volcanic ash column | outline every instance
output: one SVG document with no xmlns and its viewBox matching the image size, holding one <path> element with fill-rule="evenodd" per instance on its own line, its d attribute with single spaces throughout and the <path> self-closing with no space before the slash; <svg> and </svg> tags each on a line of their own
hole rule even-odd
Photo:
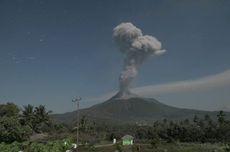
<svg viewBox="0 0 230 152">
<path fill-rule="evenodd" d="M 113 38 L 120 51 L 125 54 L 123 69 L 122 70 L 119 78 L 120 88 L 119 92 L 114 96 L 114 98 L 121 99 L 125 99 L 137 96 L 130 92 L 130 85 L 132 81 L 136 76 L 138 73 L 138 69 L 139 67 L 144 61 L 148 56 L 156 55 L 160 55 L 164 53 L 165 53 L 166 50 L 162 50 L 161 47 L 161 42 L 154 37 L 152 36 L 147 35 L 143 35 L 141 30 L 135 26 L 131 23 L 121 23 L 113 29 Z"/>
</svg>

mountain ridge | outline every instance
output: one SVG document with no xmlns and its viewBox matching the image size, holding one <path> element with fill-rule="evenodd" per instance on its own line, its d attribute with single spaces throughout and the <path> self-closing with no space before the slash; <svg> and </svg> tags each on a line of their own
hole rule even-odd
<svg viewBox="0 0 230 152">
<path fill-rule="evenodd" d="M 94 105 L 88 108 L 79 110 L 80 116 L 85 116 L 89 119 L 100 123 L 117 124 L 130 124 L 141 123 L 150 124 L 157 120 L 161 120 L 165 119 L 177 121 L 182 120 L 189 119 L 191 120 L 196 115 L 202 119 L 207 113 L 212 119 L 216 119 L 217 111 L 205 111 L 192 109 L 180 108 L 175 107 L 164 104 L 152 98 L 147 98 L 135 97 L 126 99 L 114 98 L 113 97 L 108 100 L 102 103 Z M 53 119 L 63 123 L 70 124 L 74 123 L 76 119 L 76 111 L 70 112 L 62 114 L 58 114 L 52 115 Z M 226 117 L 230 119 L 230 113 L 226 111 Z"/>
</svg>

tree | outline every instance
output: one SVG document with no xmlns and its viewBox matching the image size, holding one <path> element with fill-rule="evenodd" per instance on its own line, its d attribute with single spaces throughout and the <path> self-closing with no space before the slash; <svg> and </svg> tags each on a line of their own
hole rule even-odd
<svg viewBox="0 0 230 152">
<path fill-rule="evenodd" d="M 218 121 L 219 125 L 223 125 L 225 121 L 225 115 L 223 111 L 222 110 L 220 111 L 219 112 L 217 116 L 218 117 Z"/>
<path fill-rule="evenodd" d="M 0 107 L 0 142 L 9 142 L 18 141 L 22 141 L 28 138 L 31 132 L 31 130 L 29 126 L 22 123 L 21 122 L 19 112 L 20 111 L 16 104 L 12 103 L 7 103 L 5 104 L 1 104 Z"/>
<path fill-rule="evenodd" d="M 193 121 L 196 125 L 198 123 L 199 119 L 197 115 L 195 115 L 193 119 Z"/>
<path fill-rule="evenodd" d="M 31 127 L 31 129 L 35 132 L 40 132 L 44 130 L 46 128 L 47 131 L 47 126 L 49 126 L 51 125 L 51 121 L 49 117 L 49 114 L 52 112 L 50 111 L 47 112 L 45 106 L 43 105 L 39 105 L 39 106 L 34 108 L 32 105 L 28 104 L 27 106 L 24 106 L 22 113 L 23 122 Z"/>
<path fill-rule="evenodd" d="M 34 130 L 36 126 L 35 119 L 34 111 L 34 107 L 32 105 L 28 104 L 27 106 L 23 106 L 24 110 L 23 108 L 22 114 L 23 122 L 24 123 L 30 126 L 32 130 L 33 129 Z"/>
<path fill-rule="evenodd" d="M 147 139 L 147 132 L 146 128 L 138 128 L 140 129 L 136 130 L 135 137 L 138 139 Z"/>
<path fill-rule="evenodd" d="M 45 106 L 44 105 L 40 105 L 37 107 L 35 107 L 34 114 L 36 126 L 35 131 L 38 132 L 42 131 L 46 126 L 50 126 L 51 125 L 51 121 L 49 115 L 52 111 L 48 111 L 47 113 Z"/>
<path fill-rule="evenodd" d="M 50 120 L 49 118 L 49 114 L 53 112 L 52 111 L 48 111 L 47 113 L 45 106 L 44 105 L 40 105 L 37 107 L 35 107 L 35 111 L 33 112 L 35 112 L 35 116 L 37 116 L 37 117 L 40 121 L 41 122 L 46 122 Z"/>
<path fill-rule="evenodd" d="M 31 132 L 32 131 L 29 126 L 25 125 L 22 125 L 19 121 L 18 117 L 13 116 L 11 117 L 7 117 L 5 116 L 0 118 L 0 142 L 5 142 L 22 141 L 28 139 Z"/>
<path fill-rule="evenodd" d="M 47 112 L 45 106 L 41 105 L 35 108 L 31 105 L 24 106 L 21 114 L 19 113 L 20 111 L 18 107 L 13 103 L 9 103 L 5 104 L 1 104 L 0 107 L 0 142 L 5 142 L 22 141 L 26 139 L 34 132 L 51 131 L 46 128 L 51 128 L 50 125 L 52 124 L 49 115 L 52 112 L 50 111 Z"/>
<path fill-rule="evenodd" d="M 88 120 L 86 116 L 82 116 L 80 122 L 80 129 L 82 129 L 82 131 L 86 131 L 88 127 Z"/>
<path fill-rule="evenodd" d="M 0 104 L 0 115 L 1 117 L 5 116 L 9 117 L 10 116 L 17 116 L 19 113 L 19 109 L 16 104 L 12 103 L 8 103 L 4 104 Z"/>
</svg>

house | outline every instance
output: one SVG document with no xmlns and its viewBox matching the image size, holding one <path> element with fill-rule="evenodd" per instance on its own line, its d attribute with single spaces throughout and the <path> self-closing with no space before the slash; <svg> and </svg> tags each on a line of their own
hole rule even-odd
<svg viewBox="0 0 230 152">
<path fill-rule="evenodd" d="M 122 145 L 133 145 L 133 141 L 134 137 L 130 135 L 126 135 L 122 137 Z"/>
</svg>

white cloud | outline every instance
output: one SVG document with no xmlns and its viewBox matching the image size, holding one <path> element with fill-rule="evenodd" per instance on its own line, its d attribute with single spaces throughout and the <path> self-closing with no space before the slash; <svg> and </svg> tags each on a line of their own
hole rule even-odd
<svg viewBox="0 0 230 152">
<path fill-rule="evenodd" d="M 152 85 L 141 87 L 140 87 L 133 89 L 134 92 L 140 95 L 147 95 L 152 94 L 156 95 L 157 94 L 161 94 L 172 93 L 197 91 L 215 89 L 221 87 L 230 86 L 230 69 L 225 71 L 224 72 L 212 75 L 197 79 L 192 80 L 178 81 L 170 83 L 156 85 Z"/>
<path fill-rule="evenodd" d="M 213 90 L 224 87 L 230 87 L 230 69 L 221 73 L 215 74 L 192 80 L 178 81 L 164 84 L 154 85 L 145 86 L 132 89 L 133 92 L 141 96 L 151 96 L 158 95 L 171 94 L 187 92 L 193 92 L 202 91 Z M 114 91 L 101 96 L 95 97 L 91 97 L 85 98 L 86 103 L 82 106 L 85 107 L 99 103 L 106 101 L 114 95 L 115 95 L 116 91 Z"/>
</svg>

